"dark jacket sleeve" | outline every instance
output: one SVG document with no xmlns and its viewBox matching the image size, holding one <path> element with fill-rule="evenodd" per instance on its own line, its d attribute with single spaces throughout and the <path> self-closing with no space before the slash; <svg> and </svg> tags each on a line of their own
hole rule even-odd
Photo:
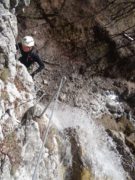
<svg viewBox="0 0 135 180">
<path fill-rule="evenodd" d="M 31 74 L 35 74 L 34 75 L 41 71 L 43 69 L 44 69 L 45 66 L 42 60 L 39 56 L 38 53 L 34 52 L 32 52 L 31 56 L 34 61 L 37 62 L 37 63 L 39 67 Z"/>
</svg>

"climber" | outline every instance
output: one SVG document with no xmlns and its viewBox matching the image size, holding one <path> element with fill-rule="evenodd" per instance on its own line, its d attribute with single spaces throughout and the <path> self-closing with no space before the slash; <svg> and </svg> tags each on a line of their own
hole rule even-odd
<svg viewBox="0 0 135 180">
<path fill-rule="evenodd" d="M 36 62 L 37 63 L 39 67 L 33 72 L 32 72 L 31 76 L 34 78 L 35 75 L 39 72 L 45 67 L 43 62 L 36 51 L 36 49 L 34 47 L 35 42 L 34 41 L 33 37 L 29 36 L 25 36 L 22 40 L 21 42 L 16 45 L 17 49 L 17 54 L 19 54 L 18 60 L 23 64 L 29 69 L 31 66 L 32 65 Z"/>
</svg>

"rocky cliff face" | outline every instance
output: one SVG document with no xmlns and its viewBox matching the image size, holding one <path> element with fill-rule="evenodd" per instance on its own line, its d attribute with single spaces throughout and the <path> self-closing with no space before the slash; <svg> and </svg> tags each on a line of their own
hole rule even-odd
<svg viewBox="0 0 135 180">
<path fill-rule="evenodd" d="M 34 173 L 38 159 L 39 153 L 41 149 L 43 139 L 43 135 L 48 123 L 48 119 L 44 116 L 42 118 L 38 118 L 34 119 L 34 114 L 40 112 L 41 108 L 37 106 L 36 93 L 33 81 L 26 68 L 15 58 L 16 50 L 16 44 L 15 40 L 18 32 L 17 29 L 17 20 L 15 15 L 10 12 L 10 5 L 5 4 L 6 2 L 0 4 L 0 179 L 4 180 L 13 179 L 31 179 Z M 45 179 L 46 175 L 49 179 L 53 179 L 58 176 L 58 171 L 56 172 L 57 167 L 57 163 L 59 163 L 58 154 L 58 148 L 56 138 L 51 130 L 49 134 L 51 141 L 50 143 L 47 142 L 46 148 L 42 147 L 43 154 L 42 154 L 35 178 Z M 48 171 L 48 175 L 44 172 Z M 45 173 L 40 173 L 41 170 Z"/>
<path fill-rule="evenodd" d="M 50 132 L 50 139 L 54 139 L 51 144 L 48 139 L 47 145 L 44 149 L 43 158 L 37 173 L 37 178 L 42 179 L 75 179 L 79 180 L 96 179 L 134 179 L 135 169 L 134 170 L 135 134 L 134 122 L 135 120 L 135 96 L 134 44 L 134 30 L 135 22 L 134 13 L 135 3 L 115 0 L 95 1 L 61 0 L 49 1 L 39 0 L 41 1 L 32 0 L 30 6 L 25 7 L 22 5 L 28 5 L 30 1 L 25 1 L 16 6 L 17 2 L 11 1 L 10 6 L 8 1 L 0 4 L 1 24 L 0 33 L 0 53 L 1 65 L 0 69 L 1 97 L 1 107 L 0 111 L 1 121 L 1 141 L 0 145 L 1 161 L 1 179 L 31 179 L 40 149 L 42 142 L 43 126 L 47 126 L 45 117 L 42 119 L 33 119 L 30 115 L 30 120 L 24 125 L 18 128 L 18 121 L 29 118 L 23 115 L 36 102 L 32 99 L 46 91 L 47 96 L 41 101 L 45 103 L 57 88 L 60 77 L 66 74 L 67 78 L 67 82 L 62 91 L 59 98 L 60 101 L 85 111 L 89 114 L 89 119 L 91 126 L 87 121 L 80 124 L 80 116 L 73 127 L 73 121 L 66 118 L 70 118 L 71 110 L 66 114 L 62 114 L 67 110 L 60 110 L 59 120 L 63 119 L 61 137 L 54 127 Z M 31 35 L 35 37 L 38 50 L 43 58 L 47 68 L 40 75 L 35 78 L 35 82 L 41 85 L 38 95 L 34 90 L 34 84 L 26 69 L 20 63 L 15 60 L 15 38 L 17 35 L 17 21 L 19 32 L 18 41 L 25 35 Z M 109 145 L 111 150 L 118 153 L 121 157 L 115 160 L 116 157 L 106 149 L 108 138 L 112 139 L 115 146 Z M 112 169 L 113 174 L 111 174 L 107 166 L 101 162 L 106 158 L 100 162 L 101 156 L 106 152 L 107 161 Z M 98 133 L 98 126 L 104 128 L 103 133 Z M 13 7 L 17 7 L 15 15 L 9 12 L 13 10 Z M 109 135 L 104 139 L 99 136 Z M 117 168 L 121 171 L 115 174 Z M 118 165 L 115 161 L 122 162 Z M 111 162 L 111 156 L 115 158 Z M 87 127 L 92 128 L 86 131 Z M 57 120 L 54 124 L 58 125 Z M 120 164 L 123 166 L 119 169 Z M 91 152 L 89 155 L 89 148 Z"/>
</svg>

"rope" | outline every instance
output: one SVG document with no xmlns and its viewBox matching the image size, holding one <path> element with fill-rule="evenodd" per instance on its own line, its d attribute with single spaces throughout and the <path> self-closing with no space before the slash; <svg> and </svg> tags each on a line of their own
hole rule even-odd
<svg viewBox="0 0 135 180">
<path fill-rule="evenodd" d="M 53 109 L 52 109 L 48 124 L 47 129 L 48 130 L 44 131 L 43 140 L 43 142 L 40 150 L 39 153 L 36 165 L 34 171 L 32 178 L 32 180 L 36 180 L 36 175 L 39 164 L 42 156 L 43 148 L 45 146 L 49 130 L 53 115 L 54 110 L 56 106 L 56 103 L 58 99 L 61 89 L 66 79 L 66 77 L 62 77 L 59 87 L 57 91 L 51 100 L 51 103 L 54 98 L 56 95 L 56 98 L 54 102 Z M 40 116 L 40 117 L 44 114 L 50 103 L 49 103 L 45 109 L 43 111 Z"/>
</svg>

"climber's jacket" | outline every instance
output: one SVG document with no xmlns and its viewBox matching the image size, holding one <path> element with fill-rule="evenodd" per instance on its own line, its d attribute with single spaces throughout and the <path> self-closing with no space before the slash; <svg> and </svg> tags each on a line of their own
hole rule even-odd
<svg viewBox="0 0 135 180">
<path fill-rule="evenodd" d="M 20 43 L 19 42 L 16 46 L 18 52 L 19 51 L 20 54 L 18 60 L 28 68 L 36 62 L 37 63 L 39 67 L 33 72 L 32 72 L 31 76 L 32 74 L 32 77 L 43 69 L 45 66 L 43 62 L 39 56 L 35 48 L 32 48 L 32 50 L 28 52 L 24 52 L 22 48 L 22 44 Z"/>
</svg>

